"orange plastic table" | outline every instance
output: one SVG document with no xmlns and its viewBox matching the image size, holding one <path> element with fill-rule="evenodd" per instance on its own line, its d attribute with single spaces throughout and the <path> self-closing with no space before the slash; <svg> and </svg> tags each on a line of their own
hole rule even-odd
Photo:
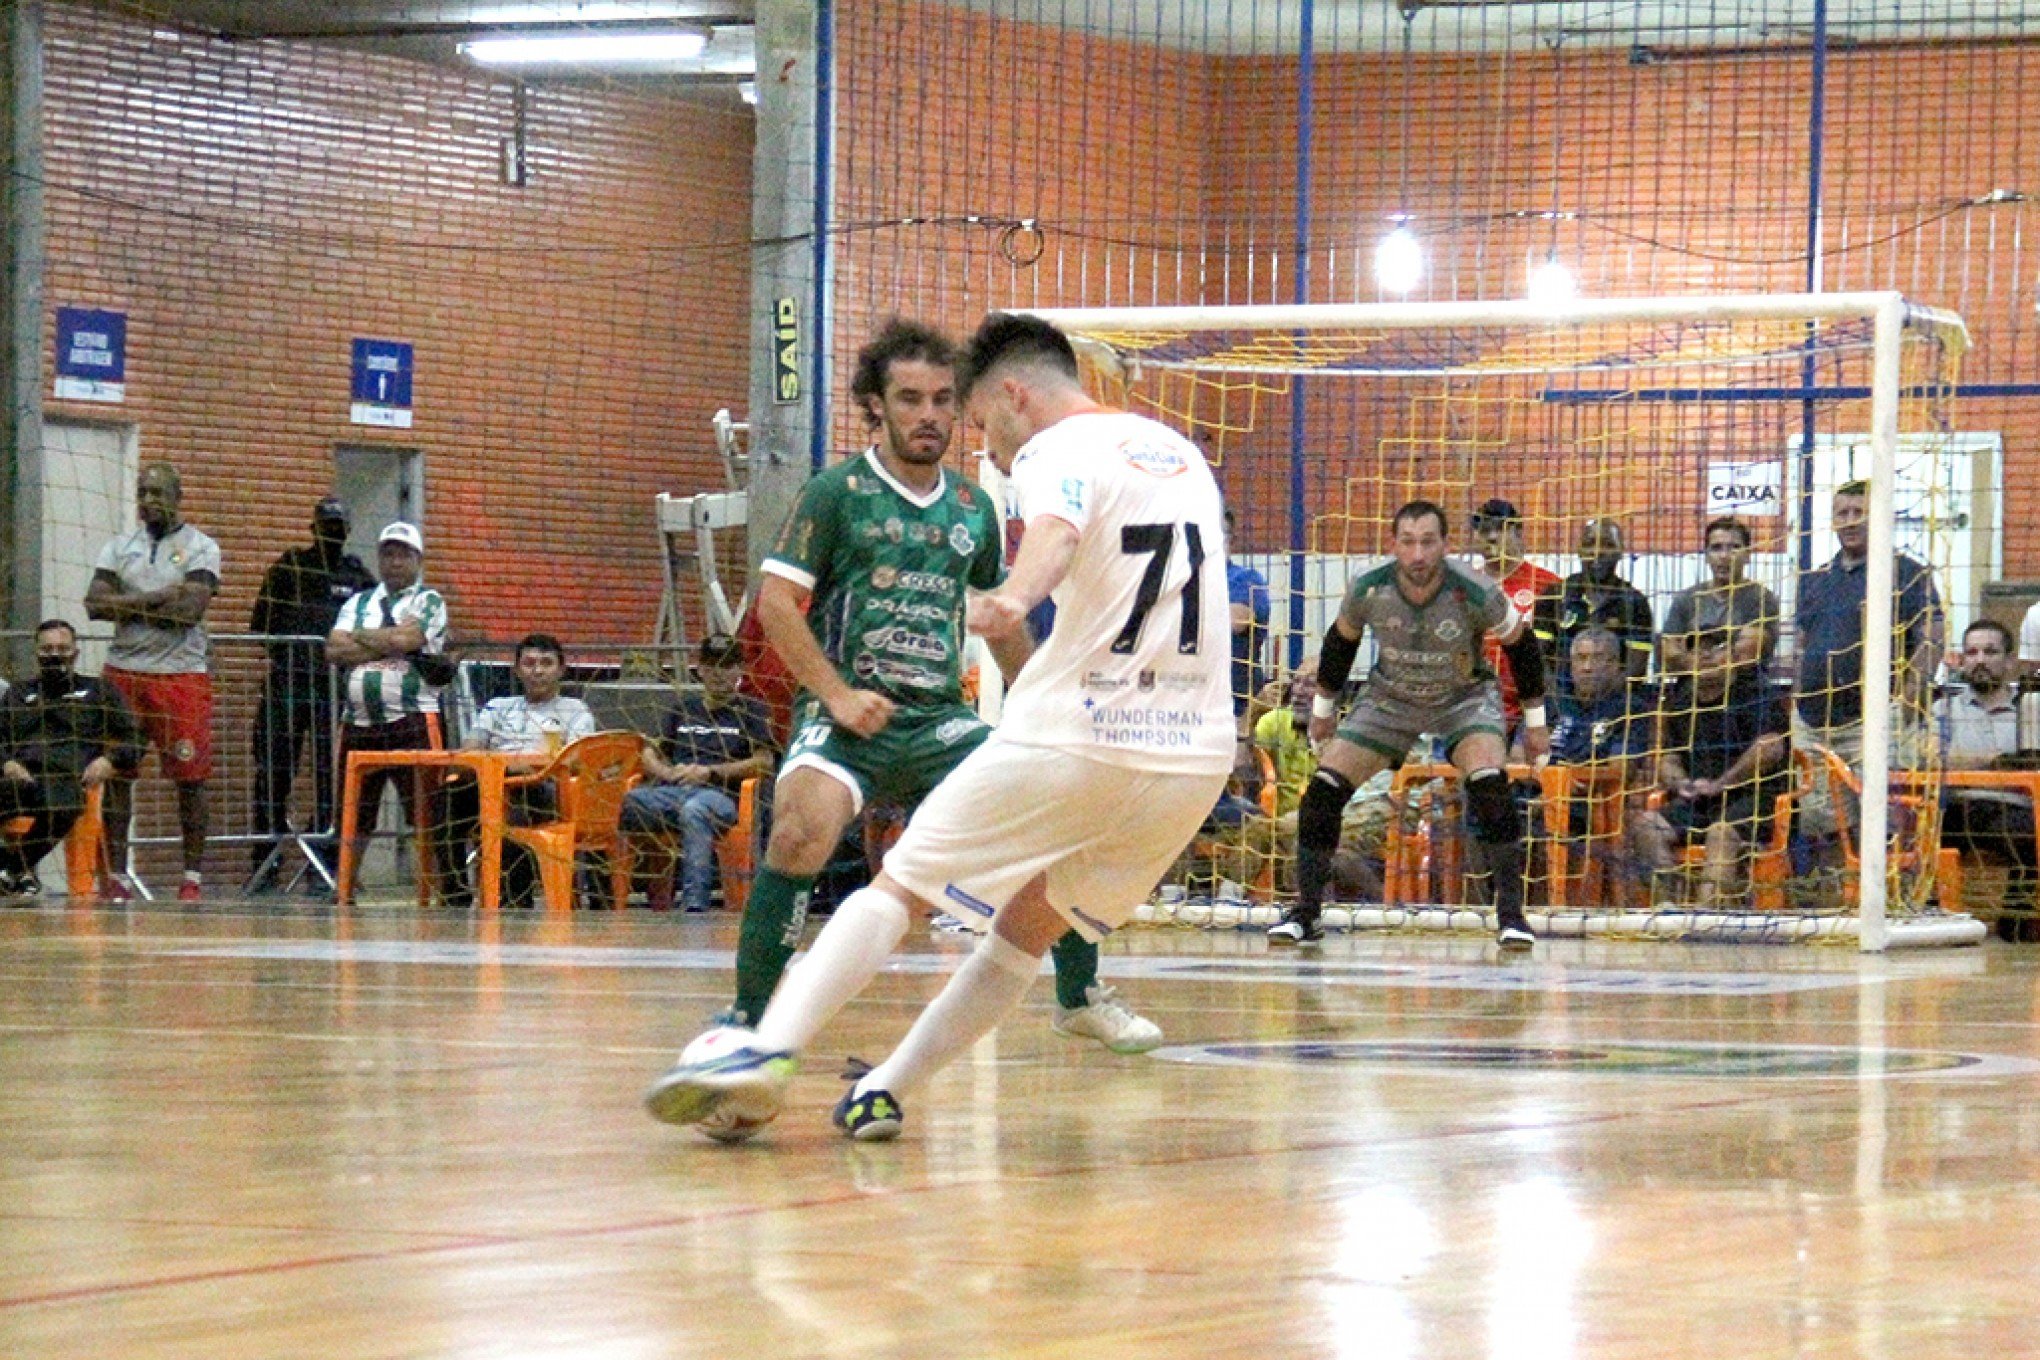
<svg viewBox="0 0 2040 1360">
<path fill-rule="evenodd" d="M 356 808 L 363 774 L 377 768 L 408 768 L 418 772 L 462 768 L 475 772 L 479 796 L 479 901 L 483 911 L 495 911 L 500 907 L 500 875 L 506 807 L 505 782 L 510 771 L 542 767 L 550 758 L 543 753 L 519 754 L 463 750 L 353 751 L 347 757 L 341 808 L 341 847 L 336 893 L 340 905 L 352 904 L 355 871 Z M 431 894 L 430 848 L 420 845 L 417 894 L 420 905 L 429 905 Z M 421 824 L 428 820 L 421 787 L 417 804 Z M 414 829 L 423 839 L 423 825 Z"/>
</svg>

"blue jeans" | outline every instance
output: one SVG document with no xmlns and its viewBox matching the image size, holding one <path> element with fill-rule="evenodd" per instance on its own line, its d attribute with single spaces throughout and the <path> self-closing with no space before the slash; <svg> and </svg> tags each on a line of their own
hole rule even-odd
<svg viewBox="0 0 2040 1360">
<path fill-rule="evenodd" d="M 716 786 L 641 785 L 627 793 L 620 824 L 625 831 L 636 833 L 679 832 L 681 837 L 681 901 L 686 912 L 706 911 L 717 874 L 715 843 L 720 834 L 736 823 L 737 807 L 732 795 Z"/>
</svg>

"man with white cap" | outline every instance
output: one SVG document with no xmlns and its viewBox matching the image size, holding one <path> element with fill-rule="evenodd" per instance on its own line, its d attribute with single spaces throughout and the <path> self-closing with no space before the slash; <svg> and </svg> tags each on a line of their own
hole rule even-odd
<svg viewBox="0 0 2040 1360">
<path fill-rule="evenodd" d="M 399 520 L 384 527 L 378 539 L 377 569 L 381 584 L 357 594 L 342 607 L 325 647 L 328 663 L 347 667 L 340 760 L 351 751 L 441 749 L 444 745 L 438 700 L 446 666 L 447 612 L 443 596 L 422 584 L 424 544 L 418 527 Z M 399 771 L 376 770 L 363 780 L 356 810 L 356 859 L 373 831 L 384 784 Z M 400 799 L 413 828 L 420 827 L 422 810 L 415 805 L 413 782 L 407 775 L 396 780 Z M 441 864 L 441 882 L 453 879 Z"/>
</svg>

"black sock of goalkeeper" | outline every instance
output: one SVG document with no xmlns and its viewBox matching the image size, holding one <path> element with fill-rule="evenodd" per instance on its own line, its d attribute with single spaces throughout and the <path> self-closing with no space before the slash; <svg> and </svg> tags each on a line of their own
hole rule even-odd
<svg viewBox="0 0 2040 1360">
<path fill-rule="evenodd" d="M 1297 876 L 1299 897 L 1297 911 L 1314 917 L 1321 909 L 1333 859 L 1338 847 L 1343 811 L 1356 786 L 1334 770 L 1318 769 L 1307 785 L 1298 810 Z"/>
<path fill-rule="evenodd" d="M 1522 819 L 1504 771 L 1492 768 L 1476 771 L 1466 779 L 1468 815 L 1490 872 L 1498 917 L 1506 918 L 1522 916 L 1525 893 L 1525 860 Z"/>
</svg>

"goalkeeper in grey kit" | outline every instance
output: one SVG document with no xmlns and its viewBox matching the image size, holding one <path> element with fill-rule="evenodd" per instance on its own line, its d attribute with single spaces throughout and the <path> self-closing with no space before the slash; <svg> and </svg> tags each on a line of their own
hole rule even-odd
<svg viewBox="0 0 2040 1360">
<path fill-rule="evenodd" d="M 1468 816 L 1493 876 L 1498 943 L 1505 950 L 1529 949 L 1536 940 L 1524 914 L 1525 845 L 1523 819 L 1509 788 L 1502 708 L 1497 680 L 1483 658 L 1483 637 L 1494 636 L 1508 657 L 1525 714 L 1524 743 L 1532 759 L 1548 753 L 1544 657 L 1530 627 L 1494 581 L 1446 559 L 1446 513 L 1432 501 L 1416 500 L 1401 507 L 1393 518 L 1394 560 L 1355 577 L 1322 646 L 1309 735 L 1323 749 L 1298 811 L 1298 901 L 1268 933 L 1272 944 L 1312 945 L 1322 939 L 1321 911 L 1344 808 L 1358 786 L 1384 769 L 1399 767 L 1414 742 L 1424 733 L 1439 737 L 1463 777 Z M 1379 653 L 1365 693 L 1341 722 L 1337 697 L 1348 679 L 1364 632 L 1373 628 Z"/>
</svg>

